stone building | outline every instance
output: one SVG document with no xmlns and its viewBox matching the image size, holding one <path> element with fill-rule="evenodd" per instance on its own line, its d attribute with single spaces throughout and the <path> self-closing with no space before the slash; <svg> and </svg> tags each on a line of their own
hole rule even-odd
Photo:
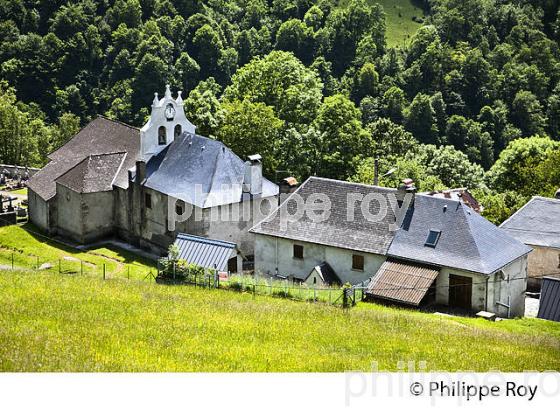
<svg viewBox="0 0 560 410">
<path fill-rule="evenodd" d="M 50 235 L 59 235 L 81 243 L 90 243 L 107 237 L 114 236 L 158 253 L 164 252 L 180 232 L 236 243 L 244 254 L 250 257 L 253 253 L 253 240 L 247 231 L 277 202 L 278 186 L 263 177 L 260 156 L 256 155 L 244 162 L 222 143 L 196 134 L 195 127 L 185 116 L 181 93 L 174 99 L 168 86 L 161 100 L 156 93 L 148 122 L 141 129 L 99 116 L 83 128 L 67 143 L 49 156 L 50 162 L 29 180 L 29 213 L 31 221 Z"/>
<path fill-rule="evenodd" d="M 255 246 L 255 270 L 264 275 L 288 277 L 296 281 L 306 281 L 318 267 L 328 265 L 340 282 L 367 286 L 370 297 L 410 305 L 440 304 L 467 310 L 488 311 L 504 317 L 523 316 L 527 268 L 527 256 L 532 250 L 485 219 L 462 201 L 415 194 L 407 187 L 396 189 L 311 177 L 303 184 L 273 213 L 250 230 L 256 235 Z M 322 194 L 324 203 L 328 203 L 328 212 L 321 214 L 315 201 Z M 297 214 L 298 203 L 311 211 Z"/>
<path fill-rule="evenodd" d="M 542 276 L 553 276 L 560 277 L 560 199 L 548 198 L 535 196 L 500 226 L 500 227 L 513 237 L 533 248 L 528 260 L 528 286 L 530 290 L 540 290 Z"/>
</svg>

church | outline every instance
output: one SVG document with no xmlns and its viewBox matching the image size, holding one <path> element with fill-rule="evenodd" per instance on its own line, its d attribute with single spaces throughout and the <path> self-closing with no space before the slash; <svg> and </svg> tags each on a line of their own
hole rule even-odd
<svg viewBox="0 0 560 410">
<path fill-rule="evenodd" d="M 163 254 L 179 233 L 183 233 L 236 243 L 240 251 L 250 258 L 254 251 L 254 240 L 248 230 L 268 213 L 278 202 L 279 187 L 262 176 L 261 156 L 256 153 L 244 161 L 221 142 L 196 134 L 196 127 L 186 118 L 181 92 L 174 99 L 168 85 L 161 100 L 156 92 L 151 108 L 150 118 L 141 129 L 100 116 L 88 124 L 63 146 L 49 155 L 49 163 L 29 180 L 29 215 L 31 222 L 51 236 L 59 236 L 83 244 L 91 243 L 110 237 L 116 237 L 155 253 Z"/>
</svg>

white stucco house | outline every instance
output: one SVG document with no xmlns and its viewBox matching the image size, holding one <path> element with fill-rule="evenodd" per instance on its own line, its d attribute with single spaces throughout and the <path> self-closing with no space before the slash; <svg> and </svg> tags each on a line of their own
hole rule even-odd
<svg viewBox="0 0 560 410">
<path fill-rule="evenodd" d="M 527 270 L 527 257 L 531 249 L 485 219 L 462 201 L 417 194 L 408 188 L 392 189 L 315 177 L 311 177 L 304 183 L 273 213 L 250 230 L 255 236 L 255 269 L 258 274 L 287 276 L 296 281 L 304 281 L 321 265 L 327 264 L 341 283 L 367 284 L 369 297 L 415 306 L 431 303 L 478 311 L 488 311 L 504 317 L 523 316 Z M 305 202 L 318 193 L 328 196 L 330 204 L 328 215 L 319 221 L 306 214 L 298 218 L 285 216 L 295 214 L 297 203 Z"/>
</svg>

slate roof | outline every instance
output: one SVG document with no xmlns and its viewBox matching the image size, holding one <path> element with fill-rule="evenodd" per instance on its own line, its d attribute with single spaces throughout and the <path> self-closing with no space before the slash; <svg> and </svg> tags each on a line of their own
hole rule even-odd
<svg viewBox="0 0 560 410">
<path fill-rule="evenodd" d="M 387 260 L 382 265 L 368 286 L 366 293 L 376 297 L 405 303 L 418 306 L 439 274 L 439 269 L 417 264 L 394 260 Z"/>
<path fill-rule="evenodd" d="M 274 212 L 251 229 L 250 232 L 308 242 L 378 254 L 385 255 L 387 252 L 395 233 L 388 227 L 395 222 L 395 213 L 389 208 L 384 218 L 379 221 L 367 220 L 362 213 L 359 203 L 354 205 L 354 221 L 348 220 L 347 213 L 349 205 L 348 196 L 352 194 L 359 194 L 363 195 L 372 194 L 380 195 L 386 198 L 390 195 L 398 195 L 398 190 L 362 184 L 353 183 L 316 177 L 310 177 Z M 294 215 L 296 211 L 296 203 L 293 199 L 293 195 L 299 195 L 305 202 L 313 194 L 326 194 L 331 202 L 331 212 L 328 218 L 322 222 L 311 221 L 308 211 L 303 217 L 296 221 L 292 219 L 282 218 L 285 224 L 280 221 L 280 215 L 288 213 Z M 370 212 L 374 214 L 379 214 L 379 202 L 371 201 Z"/>
<path fill-rule="evenodd" d="M 397 220 L 390 206 L 384 218 L 378 222 L 367 220 L 360 210 L 360 205 L 355 205 L 354 221 L 348 220 L 347 209 L 352 202 L 347 200 L 349 194 L 375 194 L 388 198 L 402 193 L 398 190 L 315 177 L 311 177 L 295 191 L 293 195 L 300 195 L 305 202 L 313 194 L 324 193 L 331 201 L 331 212 L 324 222 L 312 222 L 307 214 L 298 219 L 283 218 L 283 224 L 280 223 L 280 214 L 295 214 L 295 201 L 290 197 L 274 212 L 249 231 L 254 233 L 383 255 L 406 261 L 410 261 L 435 266 L 443 266 L 485 274 L 490 274 L 531 251 L 529 247 L 521 243 L 491 223 L 460 201 L 416 194 L 413 206 L 409 207 L 399 229 L 393 231 L 388 227 Z M 441 234 L 435 247 L 424 246 L 430 230 L 440 230 Z M 378 214 L 379 208 L 377 201 L 371 201 L 370 213 Z"/>
<path fill-rule="evenodd" d="M 560 248 L 560 200 L 535 196 L 526 204 L 500 226 L 501 228 L 520 241 L 526 244 L 547 247 Z"/>
<path fill-rule="evenodd" d="M 97 155 L 126 152 L 127 154 L 114 182 L 115 185 L 124 188 L 128 188 L 128 169 L 134 167 L 136 161 L 140 156 L 140 136 L 139 129 L 114 120 L 99 116 L 84 127 L 69 141 L 63 146 L 49 155 L 50 162 L 29 180 L 28 186 L 44 200 L 48 200 L 56 195 L 56 179 L 64 174 L 91 155 Z"/>
<path fill-rule="evenodd" d="M 223 204 L 242 202 L 242 187 L 245 171 L 245 162 L 219 141 L 185 132 L 174 141 L 160 153 L 149 160 L 147 164 L 145 186 L 202 208 L 206 208 Z M 278 192 L 278 186 L 263 177 L 262 197 L 275 196 Z"/>
<path fill-rule="evenodd" d="M 112 154 L 90 155 L 73 168 L 68 171 L 57 179 L 56 182 L 79 193 L 105 192 L 113 190 L 113 183 L 122 166 L 123 162 L 126 157 L 127 153 L 116 153 Z"/>
<path fill-rule="evenodd" d="M 302 280 L 306 281 L 311 275 L 315 270 L 321 278 L 324 283 L 328 285 L 335 285 L 333 284 L 341 285 L 342 283 L 340 279 L 336 273 L 332 268 L 327 262 L 323 262 L 313 268 L 309 274 L 304 278 Z"/>
<path fill-rule="evenodd" d="M 222 271 L 227 268 L 228 260 L 237 254 L 235 243 L 228 242 L 219 240 L 215 240 L 187 234 L 178 234 L 175 243 L 179 249 L 179 259 L 181 259 L 205 268 L 216 269 Z"/>
<path fill-rule="evenodd" d="M 497 227 L 463 203 L 458 201 L 428 196 L 416 195 L 414 206 L 410 208 L 388 251 L 388 256 L 439 266 L 443 266 L 486 274 L 493 273 L 519 257 L 529 253 L 531 249 L 507 234 L 504 230 Z M 430 230 L 438 230 L 442 232 L 435 247 L 425 245 Z"/>
</svg>

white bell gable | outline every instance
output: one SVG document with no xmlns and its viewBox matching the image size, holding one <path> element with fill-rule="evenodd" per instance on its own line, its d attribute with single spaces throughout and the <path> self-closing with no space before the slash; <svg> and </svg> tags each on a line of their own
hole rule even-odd
<svg viewBox="0 0 560 410">
<path fill-rule="evenodd" d="M 165 96 L 161 99 L 158 98 L 158 93 L 156 93 L 152 104 L 152 110 L 148 122 L 140 129 L 141 147 L 142 159 L 147 162 L 151 156 L 156 155 L 173 142 L 176 136 L 186 131 L 194 134 L 196 128 L 186 117 L 184 111 L 184 104 L 181 95 L 182 91 L 178 91 L 177 99 L 173 99 L 171 93 L 170 86 L 166 85 Z"/>
</svg>

